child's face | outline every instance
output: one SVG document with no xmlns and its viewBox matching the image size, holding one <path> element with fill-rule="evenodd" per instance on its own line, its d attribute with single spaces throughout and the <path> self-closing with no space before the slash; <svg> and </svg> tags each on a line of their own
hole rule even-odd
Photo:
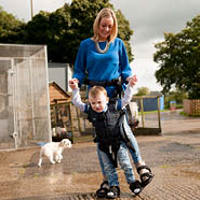
<svg viewBox="0 0 200 200">
<path fill-rule="evenodd" d="M 91 106 L 94 111 L 99 113 L 103 111 L 104 111 L 104 109 L 106 106 L 108 102 L 108 100 L 107 95 L 106 97 L 104 93 L 101 93 L 95 97 L 93 97 L 89 96 L 89 102 Z"/>
</svg>

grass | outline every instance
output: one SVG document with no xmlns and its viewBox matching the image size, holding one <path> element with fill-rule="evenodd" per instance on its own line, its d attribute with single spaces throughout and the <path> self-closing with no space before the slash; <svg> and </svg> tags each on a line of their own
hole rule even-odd
<svg viewBox="0 0 200 200">
<path fill-rule="evenodd" d="M 182 111 L 181 110 L 180 114 L 187 117 L 198 117 L 196 118 L 200 117 L 200 115 L 190 115 Z"/>
<path fill-rule="evenodd" d="M 142 112 L 145 114 L 157 113 L 158 111 L 159 110 L 154 110 L 152 111 L 148 111 Z M 171 110 L 168 109 L 164 109 L 164 110 L 159 111 L 161 112 L 167 112 Z M 139 113 L 140 116 L 141 114 L 141 112 L 137 112 Z"/>
</svg>

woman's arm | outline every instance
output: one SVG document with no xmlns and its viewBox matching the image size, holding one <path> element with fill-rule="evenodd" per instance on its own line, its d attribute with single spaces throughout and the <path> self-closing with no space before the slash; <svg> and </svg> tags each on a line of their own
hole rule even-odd
<svg viewBox="0 0 200 200">
<path fill-rule="evenodd" d="M 73 78 L 79 80 L 79 83 L 82 84 L 85 77 L 85 73 L 86 59 L 86 49 L 87 49 L 85 45 L 84 46 L 84 42 L 81 42 L 76 58 L 74 66 L 74 71 Z"/>
<path fill-rule="evenodd" d="M 121 70 L 121 74 L 122 80 L 123 83 L 127 81 L 125 80 L 129 77 L 133 75 L 132 69 L 129 63 L 127 52 L 124 44 L 122 40 L 121 42 L 119 52 L 119 62 L 120 60 L 119 65 L 121 66 L 119 66 Z"/>
</svg>

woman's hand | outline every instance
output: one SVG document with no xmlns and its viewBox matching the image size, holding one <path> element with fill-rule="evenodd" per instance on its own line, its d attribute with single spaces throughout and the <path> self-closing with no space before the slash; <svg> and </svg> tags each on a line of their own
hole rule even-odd
<svg viewBox="0 0 200 200">
<path fill-rule="evenodd" d="M 79 80 L 75 78 L 70 80 L 69 81 L 69 85 L 72 90 L 79 88 L 78 87 Z"/>
<path fill-rule="evenodd" d="M 136 84 L 137 80 L 137 79 L 136 75 L 132 75 L 134 76 L 131 76 L 126 79 L 128 82 L 130 86 L 134 86 Z"/>
</svg>

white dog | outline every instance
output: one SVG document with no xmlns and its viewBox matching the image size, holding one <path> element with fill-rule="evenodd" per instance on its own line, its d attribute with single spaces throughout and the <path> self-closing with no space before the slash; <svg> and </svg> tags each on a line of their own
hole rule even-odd
<svg viewBox="0 0 200 200">
<path fill-rule="evenodd" d="M 39 163 L 38 161 L 38 165 L 40 168 L 42 163 L 43 157 L 44 155 L 48 157 L 49 161 L 53 164 L 58 163 L 60 163 L 63 158 L 62 154 L 65 148 L 71 148 L 72 146 L 71 141 L 68 139 L 64 139 L 60 142 L 50 142 L 41 147 L 40 154 Z"/>
</svg>

